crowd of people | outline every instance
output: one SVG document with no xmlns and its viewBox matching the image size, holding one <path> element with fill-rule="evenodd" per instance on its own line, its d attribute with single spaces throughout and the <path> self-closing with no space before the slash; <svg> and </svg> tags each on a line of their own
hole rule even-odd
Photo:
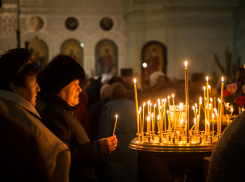
<svg viewBox="0 0 245 182">
<path fill-rule="evenodd" d="M 31 62 L 30 53 L 27 49 L 18 48 L 7 51 L 0 56 L 0 118 L 2 125 L 0 132 L 2 146 L 0 151 L 1 157 L 0 178 L 9 181 L 32 181 L 79 182 L 83 181 L 90 182 L 96 181 L 103 182 L 147 181 L 147 171 L 143 166 L 147 167 L 147 156 L 137 154 L 134 150 L 128 149 L 128 144 L 136 135 L 136 117 L 133 77 L 115 76 L 102 82 L 100 77 L 94 78 L 86 78 L 84 68 L 69 56 L 59 55 L 53 58 L 45 68 L 39 67 Z M 156 102 L 159 98 L 163 99 L 174 94 L 176 103 L 184 102 L 185 90 L 185 80 L 170 79 L 162 71 L 156 71 L 149 76 L 149 82 L 144 82 L 141 90 L 137 89 L 139 105 L 149 100 Z M 203 95 L 203 87 L 206 83 L 203 73 L 193 73 L 189 79 L 190 105 L 198 102 L 199 97 Z M 220 94 L 220 84 L 213 83 L 213 89 L 211 94 Z M 114 136 L 113 134 L 116 113 L 119 117 Z M 244 117 L 244 113 L 236 123 L 241 122 Z M 237 81 L 240 89 L 240 83 L 238 76 Z M 237 129 L 243 124 L 236 125 Z M 154 182 L 154 173 L 152 173 L 152 178 Z M 231 132 L 235 133 L 234 128 Z M 212 175 L 216 172 L 212 171 Z"/>
</svg>

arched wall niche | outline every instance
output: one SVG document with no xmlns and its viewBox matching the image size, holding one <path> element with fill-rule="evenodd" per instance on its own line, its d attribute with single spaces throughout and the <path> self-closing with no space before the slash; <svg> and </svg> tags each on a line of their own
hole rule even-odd
<svg viewBox="0 0 245 182">
<path fill-rule="evenodd" d="M 78 40 L 74 39 L 69 39 L 65 41 L 64 41 L 61 46 L 60 49 L 61 54 L 67 55 L 74 59 L 75 60 L 80 64 L 83 66 L 83 47 L 82 49 L 81 44 Z"/>
<path fill-rule="evenodd" d="M 143 83 L 149 80 L 149 77 L 153 72 L 158 71 L 162 71 L 166 76 L 167 74 L 167 50 L 165 45 L 160 42 L 156 41 L 149 41 L 143 46 L 142 51 L 142 63 L 141 61 L 142 69 L 142 83 Z"/>
</svg>

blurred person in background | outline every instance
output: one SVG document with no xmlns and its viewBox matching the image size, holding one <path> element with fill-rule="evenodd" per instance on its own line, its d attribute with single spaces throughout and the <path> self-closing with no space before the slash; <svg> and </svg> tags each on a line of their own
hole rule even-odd
<svg viewBox="0 0 245 182">
<path fill-rule="evenodd" d="M 137 182 L 137 156 L 135 151 L 128 148 L 128 145 L 135 136 L 136 132 L 136 121 L 135 104 L 131 101 L 126 98 L 127 91 L 122 83 L 113 83 L 111 90 L 111 101 L 105 104 L 101 114 L 99 126 L 99 137 L 107 137 L 112 135 L 114 127 L 115 121 L 115 115 L 118 115 L 117 126 L 116 124 L 115 134 L 119 141 L 117 148 L 113 153 L 105 155 L 105 163 L 104 161 L 105 169 L 105 181 L 116 182 Z"/>
</svg>

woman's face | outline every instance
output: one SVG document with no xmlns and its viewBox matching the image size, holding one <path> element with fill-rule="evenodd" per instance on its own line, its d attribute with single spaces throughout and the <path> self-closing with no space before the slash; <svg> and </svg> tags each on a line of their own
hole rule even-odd
<svg viewBox="0 0 245 182">
<path fill-rule="evenodd" d="M 41 91 L 40 90 L 40 88 L 37 82 L 36 81 L 36 75 L 32 75 L 34 76 L 28 76 L 26 80 L 24 85 L 25 85 L 25 87 L 23 86 L 19 86 L 17 89 L 17 93 L 15 90 L 15 94 L 16 93 L 23 98 L 29 102 L 34 106 L 36 105 L 36 100 L 37 92 Z"/>
<path fill-rule="evenodd" d="M 78 104 L 79 102 L 79 94 L 82 90 L 79 85 L 79 80 L 75 80 L 71 82 L 65 87 L 60 91 L 59 96 L 60 97 L 67 102 L 70 106 L 74 106 Z"/>
</svg>

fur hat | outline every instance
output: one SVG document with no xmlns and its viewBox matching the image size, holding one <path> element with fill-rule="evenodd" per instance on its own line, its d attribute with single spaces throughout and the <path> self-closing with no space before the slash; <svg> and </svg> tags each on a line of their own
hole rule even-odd
<svg viewBox="0 0 245 182">
<path fill-rule="evenodd" d="M 85 74 L 84 70 L 79 63 L 70 57 L 65 55 L 59 55 L 55 57 L 54 57 L 45 69 L 38 75 L 37 80 L 38 83 L 41 89 L 40 94 L 43 95 L 48 95 L 53 94 L 51 95 L 56 95 L 66 86 L 71 82 L 77 79 L 81 82 L 85 79 Z"/>
</svg>

